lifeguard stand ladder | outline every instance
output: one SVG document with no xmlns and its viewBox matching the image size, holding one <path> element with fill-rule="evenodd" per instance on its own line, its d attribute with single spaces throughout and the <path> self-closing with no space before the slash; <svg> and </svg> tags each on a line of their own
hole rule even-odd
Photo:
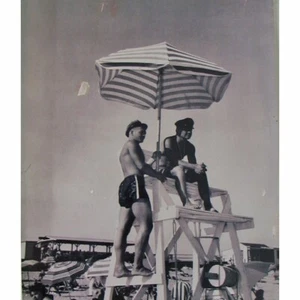
<svg viewBox="0 0 300 300">
<path fill-rule="evenodd" d="M 157 285 L 157 299 L 162 300 L 170 299 L 167 289 L 165 262 L 183 232 L 184 233 L 193 249 L 193 300 L 199 300 L 204 290 L 201 284 L 200 264 L 213 260 L 218 247 L 218 243 L 222 233 L 229 232 L 231 242 L 235 257 L 236 266 L 240 273 L 239 284 L 239 289 L 244 300 L 251 300 L 251 291 L 248 285 L 245 269 L 239 245 L 237 231 L 254 227 L 253 219 L 248 217 L 233 215 L 231 211 L 231 205 L 229 193 L 223 190 L 211 188 L 211 198 L 220 197 L 223 205 L 221 213 L 215 213 L 186 208 L 181 206 L 176 206 L 169 194 L 177 194 L 174 179 L 169 179 L 163 184 L 159 181 L 150 177 L 145 178 L 147 188 L 152 189 L 153 195 L 153 214 L 155 246 L 155 257 L 149 245 L 148 246 L 145 255 L 152 266 L 155 266 L 155 274 L 146 277 L 140 276 L 117 278 L 113 276 L 113 272 L 115 265 L 115 257 L 113 249 L 110 268 L 106 283 L 105 300 L 112 300 L 113 290 L 115 286 L 141 286 L 133 298 L 133 300 L 138 300 L 142 298 L 146 291 L 149 285 Z M 198 234 L 190 228 L 189 223 L 194 223 L 196 228 L 200 228 L 200 224 L 209 224 L 213 226 L 205 229 L 206 234 L 211 236 L 211 242 L 207 252 L 205 252 Z M 178 225 L 175 233 L 166 241 L 164 226 L 164 222 L 175 220 Z M 199 195 L 196 184 L 187 183 L 187 188 L 189 196 Z"/>
</svg>

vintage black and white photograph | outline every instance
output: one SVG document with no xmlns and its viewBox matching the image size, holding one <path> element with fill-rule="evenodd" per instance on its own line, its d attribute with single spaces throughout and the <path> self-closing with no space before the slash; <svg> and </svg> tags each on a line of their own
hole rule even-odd
<svg viewBox="0 0 300 300">
<path fill-rule="evenodd" d="M 22 299 L 85 300 L 168 300 L 172 299 L 215 300 L 279 300 L 279 144 L 278 3 L 272 0 L 155 0 L 151 1 L 123 0 L 22 0 L 21 8 L 21 263 Z"/>
</svg>

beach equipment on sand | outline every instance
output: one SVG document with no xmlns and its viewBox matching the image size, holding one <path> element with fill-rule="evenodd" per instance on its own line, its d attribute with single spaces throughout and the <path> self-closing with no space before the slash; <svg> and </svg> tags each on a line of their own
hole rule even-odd
<svg viewBox="0 0 300 300">
<path fill-rule="evenodd" d="M 59 262 L 52 265 L 46 273 L 44 277 L 42 278 L 41 282 L 45 285 L 51 286 L 62 282 L 74 279 L 84 273 L 86 269 L 86 267 L 84 263 L 75 261 L 67 261 L 63 262 Z"/>
<path fill-rule="evenodd" d="M 231 77 L 231 73 L 213 63 L 202 58 L 177 49 L 173 46 L 165 42 L 145 47 L 121 50 L 106 57 L 101 58 L 96 61 L 96 66 L 99 76 L 100 94 L 106 100 L 116 101 L 134 106 L 143 109 L 153 108 L 158 110 L 157 116 L 158 122 L 158 138 L 156 150 L 160 151 L 161 113 L 161 109 L 183 110 L 184 109 L 206 109 L 213 103 L 221 100 L 229 84 Z"/>
</svg>

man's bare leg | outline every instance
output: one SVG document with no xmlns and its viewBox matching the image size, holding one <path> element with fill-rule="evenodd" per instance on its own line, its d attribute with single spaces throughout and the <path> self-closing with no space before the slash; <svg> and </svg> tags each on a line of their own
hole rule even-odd
<svg viewBox="0 0 300 300">
<path fill-rule="evenodd" d="M 131 274 L 129 270 L 125 267 L 124 257 L 127 244 L 127 237 L 131 229 L 134 220 L 134 216 L 132 212 L 132 209 L 130 208 L 121 207 L 120 211 L 119 222 L 118 228 L 114 243 L 116 259 L 116 263 L 114 271 L 114 276 L 119 278 L 121 277 L 130 276 Z"/>
<path fill-rule="evenodd" d="M 151 232 L 153 227 L 152 214 L 150 203 L 148 199 L 141 199 L 132 205 L 132 211 L 139 225 L 139 229 L 137 235 L 135 245 L 135 253 L 134 264 L 132 272 L 132 275 L 136 275 L 147 276 L 151 275 L 153 272 L 143 266 L 143 259 L 144 253 L 148 244 L 149 238 Z"/>
<path fill-rule="evenodd" d="M 191 208 L 200 208 L 200 206 L 198 205 L 193 205 L 189 199 L 188 197 L 186 185 L 185 175 L 184 168 L 180 166 L 176 166 L 171 170 L 171 174 L 177 178 L 178 180 L 178 184 L 176 187 L 178 191 L 180 198 L 184 206 Z"/>
</svg>

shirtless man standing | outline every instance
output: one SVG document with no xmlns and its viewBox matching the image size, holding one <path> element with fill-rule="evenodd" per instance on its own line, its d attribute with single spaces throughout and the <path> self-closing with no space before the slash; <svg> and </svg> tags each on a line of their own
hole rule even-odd
<svg viewBox="0 0 300 300">
<path fill-rule="evenodd" d="M 130 123 L 127 128 L 125 133 L 128 138 L 121 151 L 119 159 L 125 179 L 121 183 L 119 189 L 119 203 L 121 207 L 120 212 L 119 226 L 114 244 L 116 256 L 116 264 L 114 272 L 114 277 L 135 276 L 137 275 L 146 276 L 152 275 L 152 271 L 144 267 L 142 262 L 144 253 L 148 242 L 151 231 L 153 227 L 151 206 L 148 195 L 145 188 L 144 173 L 161 181 L 165 181 L 165 176 L 151 168 L 151 166 L 145 163 L 145 158 L 142 150 L 139 144 L 145 140 L 147 125 L 137 120 Z M 139 230 L 137 234 L 135 245 L 135 255 L 133 268 L 131 273 L 125 266 L 124 262 L 124 258 L 127 242 L 127 237 L 136 218 L 139 225 Z"/>
</svg>

